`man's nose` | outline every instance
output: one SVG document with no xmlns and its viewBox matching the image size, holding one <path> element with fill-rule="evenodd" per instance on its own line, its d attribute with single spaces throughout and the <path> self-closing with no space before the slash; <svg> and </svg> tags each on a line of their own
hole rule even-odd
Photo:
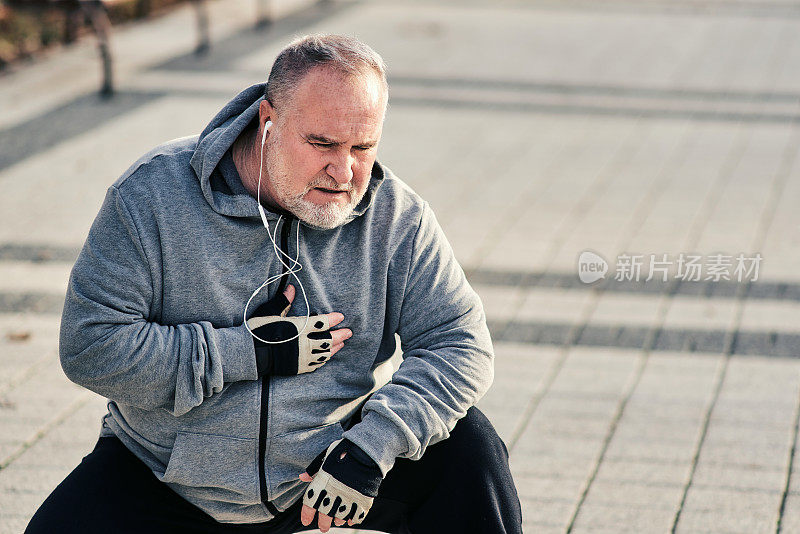
<svg viewBox="0 0 800 534">
<path fill-rule="evenodd" d="M 353 171 L 353 167 L 355 163 L 355 159 L 348 152 L 343 154 L 338 154 L 335 160 L 328 164 L 326 168 L 327 173 L 336 180 L 338 184 L 346 184 L 352 180 L 354 174 Z"/>
</svg>

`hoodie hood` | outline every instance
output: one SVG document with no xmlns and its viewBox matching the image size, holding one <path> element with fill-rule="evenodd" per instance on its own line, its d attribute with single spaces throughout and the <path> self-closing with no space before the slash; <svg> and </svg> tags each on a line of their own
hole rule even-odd
<svg viewBox="0 0 800 534">
<path fill-rule="evenodd" d="M 259 106 L 264 97 L 266 84 L 260 83 L 247 88 L 225 105 L 209 123 L 200 135 L 190 162 L 198 178 L 205 198 L 213 210 L 223 215 L 235 217 L 259 218 L 256 199 L 246 191 L 241 184 L 228 184 L 220 173 L 215 171 L 223 157 L 238 137 L 258 118 Z M 376 193 L 385 178 L 385 172 L 382 165 L 375 161 L 366 193 L 344 224 L 365 213 L 372 203 Z M 264 205 L 268 218 L 274 219 L 283 214 Z"/>
</svg>

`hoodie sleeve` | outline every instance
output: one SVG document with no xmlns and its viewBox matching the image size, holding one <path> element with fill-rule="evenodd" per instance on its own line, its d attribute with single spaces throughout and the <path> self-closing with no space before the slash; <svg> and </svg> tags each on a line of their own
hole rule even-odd
<svg viewBox="0 0 800 534">
<path fill-rule="evenodd" d="M 205 321 L 190 324 L 162 325 L 148 320 L 154 295 L 150 266 L 135 223 L 118 189 L 111 186 L 71 274 L 62 316 L 60 335 L 60 358 L 65 374 L 73 381 L 112 400 L 145 409 L 163 407 L 175 415 L 184 414 L 221 389 L 226 382 L 257 379 L 257 373 L 253 343 L 244 325 L 220 329 Z"/>
<path fill-rule="evenodd" d="M 493 350 L 480 299 L 470 286 L 430 208 L 424 203 L 420 225 L 414 238 L 398 331 L 402 343 L 403 361 L 390 382 L 376 391 L 365 404 L 362 411 L 362 420 L 345 433 L 345 437 L 360 447 L 379 464 L 384 475 L 391 469 L 397 457 L 420 459 L 429 445 L 447 438 L 458 420 L 484 395 L 493 380 Z"/>
</svg>

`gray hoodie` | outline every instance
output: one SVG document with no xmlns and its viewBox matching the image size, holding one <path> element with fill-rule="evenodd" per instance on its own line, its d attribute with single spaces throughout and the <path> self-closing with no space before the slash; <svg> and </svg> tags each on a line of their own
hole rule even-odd
<svg viewBox="0 0 800 534">
<path fill-rule="evenodd" d="M 493 352 L 480 300 L 470 287 L 428 204 L 383 166 L 375 163 L 366 195 L 346 224 L 331 230 L 319 230 L 267 210 L 272 230 L 277 227 L 287 253 L 304 265 L 298 275 L 308 295 L 311 315 L 340 311 L 346 318 L 337 328 L 351 328 L 354 334 L 328 363 L 309 375 L 258 377 L 252 338 L 242 323 L 245 301 L 267 276 L 282 272 L 253 199 L 238 180 L 217 168 L 233 142 L 257 116 L 264 84 L 247 88 L 223 108 L 199 136 L 172 141 L 143 156 L 111 186 L 71 275 L 61 324 L 60 356 L 68 378 L 110 399 L 100 435 L 115 435 L 170 488 L 222 523 L 264 522 L 297 501 L 306 485 L 297 478 L 316 455 L 344 435 L 376 461 L 385 475 L 398 457 L 420 459 L 427 446 L 446 438 L 459 418 L 484 394 L 491 382 Z M 387 384 L 374 371 L 396 351 L 396 333 L 400 337 L 403 360 Z M 278 289 L 276 284 L 258 294 L 250 309 L 271 298 Z M 289 315 L 305 316 L 305 305 L 298 292 Z M 360 408 L 362 420 L 345 431 L 346 422 Z"/>
</svg>

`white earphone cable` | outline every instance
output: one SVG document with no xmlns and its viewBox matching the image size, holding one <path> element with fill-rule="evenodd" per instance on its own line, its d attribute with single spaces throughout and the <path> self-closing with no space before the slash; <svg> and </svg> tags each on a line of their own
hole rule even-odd
<svg viewBox="0 0 800 534">
<path fill-rule="evenodd" d="M 299 331 L 304 331 L 310 319 L 310 308 L 306 292 L 302 283 L 296 273 L 303 269 L 302 265 L 299 261 L 299 246 L 300 224 L 297 225 L 296 240 L 296 257 L 292 258 L 277 245 L 277 229 L 283 215 L 279 215 L 274 232 L 270 230 L 266 215 L 260 201 L 260 195 L 264 154 L 264 147 L 268 130 L 273 122 L 267 121 L 264 126 L 264 132 L 262 136 L 260 155 L 259 175 L 257 189 L 257 201 L 259 213 L 273 246 L 273 250 L 277 259 L 286 270 L 285 272 L 268 277 L 251 295 L 246 304 L 243 313 L 244 325 L 251 336 L 265 344 L 279 344 L 288 342 L 300 338 L 300 333 L 288 339 L 279 341 L 268 341 L 261 338 L 252 331 L 247 323 L 247 312 L 252 301 L 261 290 L 270 284 L 288 275 L 292 275 L 298 284 L 303 295 L 306 309 L 305 323 Z M 287 258 L 293 265 L 288 265 L 281 256 Z"/>
</svg>

